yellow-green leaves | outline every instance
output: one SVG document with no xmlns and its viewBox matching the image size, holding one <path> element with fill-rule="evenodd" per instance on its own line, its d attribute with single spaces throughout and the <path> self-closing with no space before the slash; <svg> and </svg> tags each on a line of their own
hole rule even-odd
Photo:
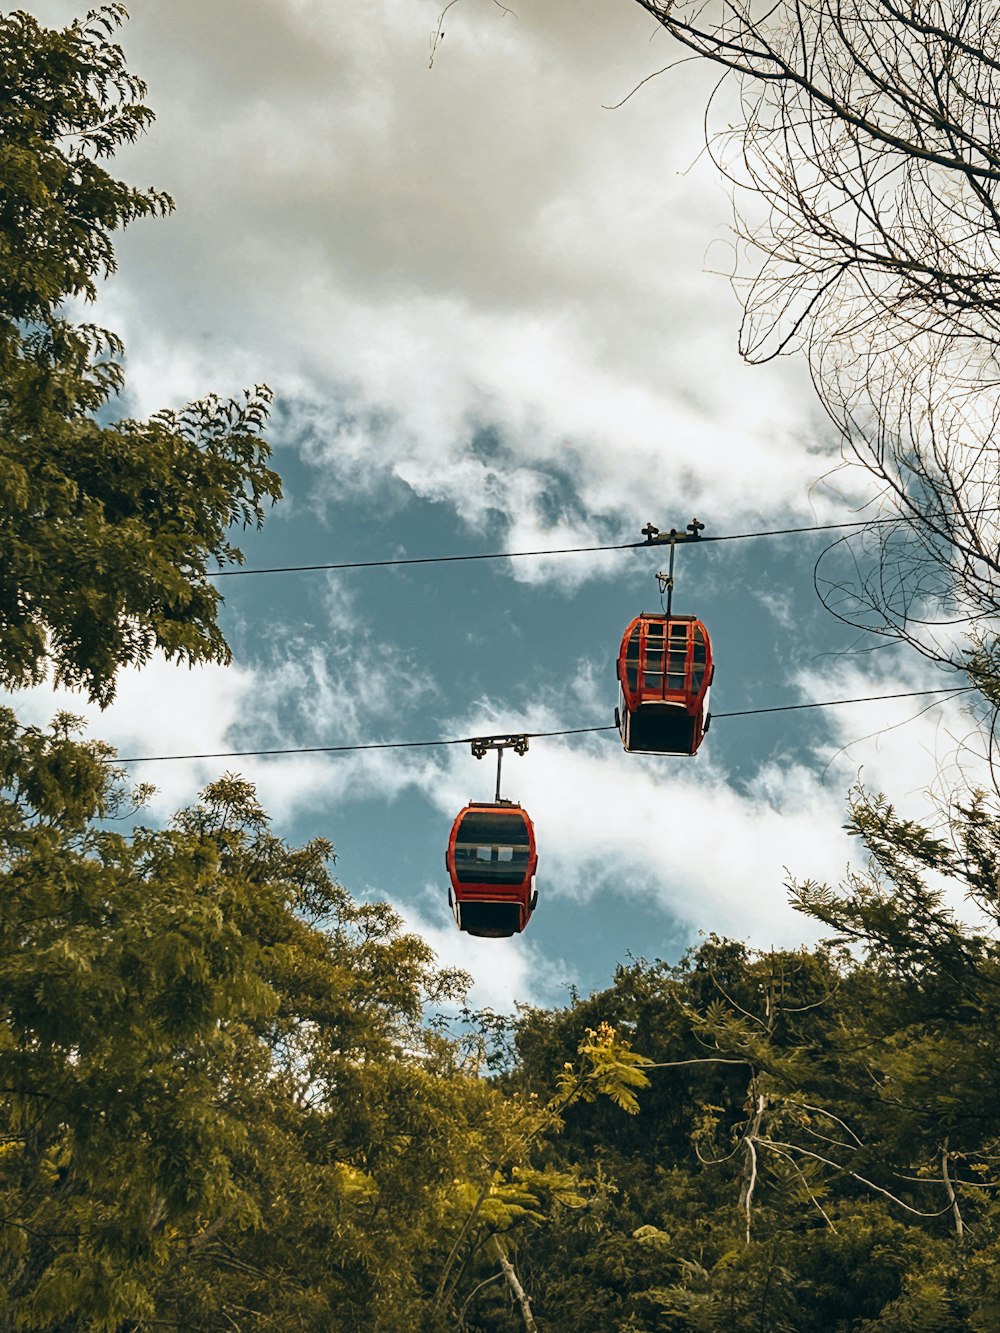
<svg viewBox="0 0 1000 1333">
<path fill-rule="evenodd" d="M 123 343 L 111 332 L 64 318 L 67 299 L 96 297 L 98 282 L 115 268 L 113 232 L 139 218 L 166 212 L 172 205 L 166 195 L 135 189 L 112 177 L 99 162 L 143 131 L 153 116 L 142 103 L 145 87 L 125 67 L 122 51 L 109 37 L 126 15 L 121 5 L 109 5 L 62 30 L 45 29 L 23 11 L 0 15 L 0 423 L 0 526 L 5 534 L 0 572 L 0 683 L 10 688 L 36 683 L 51 669 L 57 681 L 82 688 L 101 705 L 111 701 L 117 669 L 144 663 L 155 649 L 185 662 L 229 661 L 229 650 L 215 620 L 221 595 L 206 579 L 208 568 L 241 561 L 241 552 L 227 540 L 230 526 L 259 525 L 281 488 L 261 436 L 271 396 L 262 385 L 234 401 L 210 396 L 182 410 L 110 426 L 96 418 L 123 385 Z"/>
<path fill-rule="evenodd" d="M 418 1301 L 413 1277 L 440 1228 L 451 1178 L 470 1171 L 511 1127 L 492 1108 L 504 1102 L 495 1090 L 448 1065 L 440 1038 L 424 1046 L 419 1018 L 423 996 L 435 990 L 433 961 L 423 941 L 402 935 L 393 913 L 355 904 L 328 874 L 328 843 L 290 849 L 272 834 L 251 786 L 233 775 L 219 780 L 170 829 L 111 830 L 100 820 L 127 799 L 98 745 L 73 738 L 73 721 L 63 716 L 50 733 L 19 728 L 12 714 L 0 709 L 0 1299 L 4 1326 L 114 1328 L 155 1315 L 181 1327 L 211 1327 L 223 1308 L 238 1325 L 249 1307 L 287 1327 L 394 1327 Z"/>
<path fill-rule="evenodd" d="M 646 1057 L 631 1050 L 630 1044 L 609 1023 L 601 1022 L 596 1029 L 589 1028 L 577 1051 L 580 1057 L 578 1067 L 567 1062 L 558 1078 L 559 1095 L 557 1108 L 560 1112 L 579 1098 L 592 1103 L 600 1094 L 606 1096 L 629 1114 L 636 1114 L 640 1107 L 634 1091 L 649 1087 L 649 1080 L 643 1069 L 652 1062 Z"/>
</svg>

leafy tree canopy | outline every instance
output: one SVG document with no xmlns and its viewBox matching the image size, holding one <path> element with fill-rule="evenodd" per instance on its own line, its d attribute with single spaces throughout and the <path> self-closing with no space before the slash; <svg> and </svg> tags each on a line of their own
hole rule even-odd
<svg viewBox="0 0 1000 1333">
<path fill-rule="evenodd" d="M 0 1324 L 30 1330 L 186 1328 L 504 1333 L 542 1329 L 640 1333 L 992 1333 L 1000 1324 L 1000 817 L 986 797 L 970 793 L 934 831 L 900 817 L 887 800 L 856 792 L 849 819 L 866 859 L 844 886 L 793 885 L 795 903 L 833 933 L 820 948 L 761 952 L 712 936 L 677 964 L 630 962 L 607 989 L 561 1011 L 471 1015 L 456 1038 L 427 1013 L 463 1002 L 465 977 L 443 969 L 386 905 L 356 903 L 331 876 L 327 841 L 292 848 L 273 834 L 249 784 L 226 775 L 166 828 L 143 828 L 108 747 L 79 739 L 68 715 L 43 733 L 0 708 Z M 118 666 L 143 662 L 154 648 L 191 661 L 227 658 L 207 563 L 242 558 L 225 538 L 231 522 L 258 523 L 279 488 L 261 438 L 267 391 L 110 426 L 101 420 L 122 379 L 120 342 L 68 315 L 114 267 L 113 230 L 171 206 L 166 196 L 116 182 L 101 164 L 150 123 L 142 89 L 111 39 L 125 12 L 113 4 L 58 32 L 19 12 L 0 17 L 0 508 L 8 538 L 0 582 L 0 681 L 24 684 L 46 670 L 107 702 Z M 995 673 L 985 649 L 976 679 L 991 699 Z M 954 911 L 956 892 L 972 900 L 975 926 Z"/>
<path fill-rule="evenodd" d="M 112 332 L 71 319 L 72 305 L 95 300 L 99 281 L 116 269 L 112 233 L 137 219 L 169 213 L 172 200 L 160 191 L 136 189 L 111 176 L 104 164 L 122 144 L 134 141 L 152 121 L 143 83 L 128 71 L 112 35 L 126 15 L 123 6 L 111 3 L 62 30 L 45 29 L 23 11 L 0 15 L 0 423 L 0 516 L 6 536 L 0 574 L 0 682 L 12 688 L 39 680 L 51 666 L 58 681 L 83 688 L 104 705 L 112 698 L 117 667 L 146 661 L 154 649 L 188 662 L 229 660 L 229 651 L 216 620 L 221 596 L 205 577 L 211 560 L 226 564 L 243 559 L 226 535 L 231 524 L 261 524 L 266 503 L 280 497 L 279 477 L 265 465 L 270 451 L 260 436 L 271 394 L 260 386 L 237 402 L 209 397 L 182 410 L 106 426 L 98 418 L 123 385 L 122 344 Z"/>
<path fill-rule="evenodd" d="M 293 849 L 274 836 L 249 784 L 228 775 L 165 829 L 121 826 L 145 792 L 126 792 L 107 746 L 76 738 L 74 719 L 63 715 L 48 732 L 20 727 L 10 710 L 0 710 L 0 1318 L 7 1327 L 31 1329 L 176 1327 L 370 1330 L 451 1329 L 489 1255 L 518 1279 L 509 1255 L 558 1215 L 589 1214 L 594 1186 L 582 1172 L 544 1159 L 570 1108 L 608 1098 L 635 1113 L 644 1062 L 609 1024 L 588 1030 L 541 1097 L 481 1077 L 462 1046 L 425 1023 L 425 1012 L 461 1000 L 468 977 L 435 967 L 430 949 L 383 904 L 357 904 L 329 874 L 330 845 L 320 840 Z"/>
<path fill-rule="evenodd" d="M 901 817 L 884 798 L 857 791 L 849 821 L 867 861 L 839 888 L 807 882 L 793 887 L 793 901 L 832 931 L 831 942 L 811 949 L 757 952 L 711 936 L 676 965 L 636 961 L 619 968 L 613 986 L 559 1011 L 524 1010 L 518 1019 L 509 1086 L 537 1088 L 601 1021 L 627 1033 L 644 1058 L 637 1116 L 612 1117 L 607 1104 L 578 1101 L 566 1114 L 563 1134 L 547 1148 L 551 1164 L 585 1170 L 602 1185 L 587 1211 L 553 1216 L 521 1263 L 540 1326 L 680 1333 L 754 1333 L 762 1328 L 797 1333 L 902 1333 L 902 1329 L 985 1333 L 998 1325 L 1000 1262 L 1000 1043 L 1000 880 L 1000 813 L 982 794 L 964 798 L 934 830 Z M 480 1296 L 478 1331 L 518 1328 L 500 1314 L 496 1296 Z M 976 925 L 955 911 L 964 894 L 972 902 Z"/>
<path fill-rule="evenodd" d="M 411 1301 L 430 1215 L 441 1206 L 440 1189 L 477 1165 L 489 1135 L 490 1090 L 449 1067 L 445 1053 L 422 1039 L 421 1006 L 455 993 L 462 976 L 435 971 L 426 944 L 401 932 L 387 907 L 355 905 L 328 873 L 329 845 L 319 841 L 291 850 L 273 835 L 247 783 L 222 778 L 168 830 L 114 828 L 110 818 L 128 814 L 128 801 L 101 743 L 77 741 L 69 718 L 59 718 L 51 734 L 23 728 L 3 709 L 0 725 L 0 1295 L 6 1327 L 111 1329 L 156 1313 L 192 1328 L 243 1326 L 240 1305 L 280 1327 L 391 1328 L 393 1303 Z"/>
</svg>

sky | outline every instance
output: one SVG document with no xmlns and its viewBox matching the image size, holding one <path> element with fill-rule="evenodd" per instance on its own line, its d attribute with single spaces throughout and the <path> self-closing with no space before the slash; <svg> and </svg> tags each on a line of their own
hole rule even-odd
<svg viewBox="0 0 1000 1333">
<path fill-rule="evenodd" d="M 442 0 L 370 0 L 362 7 L 307 0 L 135 0 L 120 39 L 158 117 L 149 134 L 115 161 L 123 178 L 169 191 L 177 205 L 169 220 L 139 222 L 118 238 L 119 273 L 102 289 L 95 317 L 127 341 L 125 416 L 266 382 L 276 395 L 268 436 L 287 497 L 241 544 L 251 567 L 640 541 L 643 524 L 682 527 L 696 514 L 710 536 L 848 520 L 866 497 L 865 479 L 841 468 L 838 447 L 796 358 L 747 367 L 738 357 L 730 198 L 702 149 L 702 115 L 716 73 L 693 62 L 666 71 L 611 109 L 678 53 L 633 0 L 517 0 L 510 14 L 491 0 L 456 0 L 430 59 Z M 718 720 L 696 759 L 624 755 L 614 732 L 533 741 L 527 755 L 504 760 L 504 794 L 525 804 L 537 828 L 540 906 L 524 935 L 499 942 L 460 935 L 448 914 L 444 852 L 452 819 L 468 799 L 492 799 L 494 768 L 462 747 L 138 764 L 129 771 L 158 785 L 145 818 L 161 823 L 227 769 L 251 778 L 282 837 L 331 839 L 340 879 L 358 898 L 389 899 L 446 963 L 468 969 L 475 1005 L 554 1004 L 604 985 L 628 956 L 673 961 L 703 933 L 730 935 L 762 948 L 815 941 L 819 929 L 787 904 L 788 877 L 838 882 L 859 850 L 843 829 L 848 789 L 859 780 L 919 815 L 938 771 L 972 727 L 956 702 L 902 701 Z M 617 646 L 631 616 L 660 607 L 655 575 L 667 556 L 657 548 L 621 553 L 223 579 L 223 622 L 234 664 L 190 670 L 158 660 L 120 677 L 117 701 L 102 715 L 79 696 L 38 686 L 13 700 L 23 721 L 44 723 L 59 706 L 78 713 L 124 757 L 447 737 L 608 725 L 613 719 Z M 716 713 L 950 685 L 901 646 L 874 651 L 820 607 L 811 580 L 823 537 L 793 536 L 707 544 L 678 552 L 675 609 L 700 615 L 714 637 Z M 59 0 L 27 6 L 43 23 L 62 24 L 80 12 Z"/>
</svg>

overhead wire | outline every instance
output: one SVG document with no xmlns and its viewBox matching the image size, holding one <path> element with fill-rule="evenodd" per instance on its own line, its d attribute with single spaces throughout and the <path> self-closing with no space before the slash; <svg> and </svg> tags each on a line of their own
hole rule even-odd
<svg viewBox="0 0 1000 1333">
<path fill-rule="evenodd" d="M 572 547 L 396 558 L 251 568 L 240 567 L 206 572 L 206 576 L 214 578 L 306 572 L 339 571 L 372 568 L 495 560 L 646 549 L 669 545 L 669 541 L 662 536 L 658 540 Z M 687 545 L 832 531 L 871 526 L 879 526 L 908 520 L 898 518 L 864 519 L 841 523 L 795 527 L 754 532 L 700 536 L 693 540 L 685 535 L 682 544 Z"/>
<path fill-rule="evenodd" d="M 466 736 L 428 740 L 364 742 L 319 746 L 306 746 L 218 752 L 136 756 L 110 759 L 110 764 L 125 765 L 153 762 L 283 756 L 287 755 L 341 753 L 375 750 L 442 747 L 470 744 L 481 737 Z M 712 720 L 802 710 L 933 695 L 955 695 L 973 690 L 973 685 L 918 691 L 907 691 L 883 695 L 775 706 L 712 714 Z M 618 729 L 613 724 L 534 732 L 517 732 L 530 740 L 604 732 Z"/>
<path fill-rule="evenodd" d="M 243 567 L 205 572 L 211 578 L 308 572 L 335 571 L 524 558 L 643 549 L 669 545 L 669 534 L 658 534 L 657 538 L 636 542 L 513 551 L 487 552 L 250 568 Z M 313 746 L 116 758 L 113 762 L 121 765 L 151 762 L 277 756 L 299 754 L 357 752 L 367 750 L 439 747 L 471 743 L 475 736 L 432 740 L 365 742 L 325 746 Z M 681 544 L 687 545 L 835 531 L 905 522 L 905 518 L 894 517 L 878 519 L 861 519 L 832 524 L 819 524 L 749 532 L 690 537 L 684 533 Z M 713 714 L 713 720 L 802 710 L 939 694 L 950 695 L 966 692 L 974 687 L 957 687 L 938 690 L 918 691 L 809 703 L 781 705 Z M 563 729 L 525 734 L 531 739 L 602 732 L 616 729 L 613 723 L 604 726 Z"/>
<path fill-rule="evenodd" d="M 975 690 L 975 685 L 918 691 L 908 691 L 897 693 L 848 699 L 785 705 L 711 714 L 713 720 L 762 714 L 847 705 L 851 704 L 903 698 L 923 697 L 942 694 L 954 695 Z"/>
<path fill-rule="evenodd" d="M 428 740 L 367 742 L 342 744 L 326 746 L 295 747 L 210 753 L 146 756 L 112 760 L 117 764 L 126 764 L 172 760 L 185 760 L 275 756 L 294 754 L 327 753 L 339 753 L 369 750 L 440 747 L 469 744 L 481 737 L 475 736 Z M 615 730 L 614 723 L 601 726 L 566 729 L 543 732 L 523 732 L 513 733 L 532 739 Z"/>
</svg>

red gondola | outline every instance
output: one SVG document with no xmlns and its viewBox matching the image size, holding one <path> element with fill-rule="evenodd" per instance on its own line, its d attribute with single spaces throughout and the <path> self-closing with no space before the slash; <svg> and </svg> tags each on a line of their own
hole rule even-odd
<svg viewBox="0 0 1000 1333">
<path fill-rule="evenodd" d="M 538 901 L 534 886 L 537 858 L 533 825 L 526 812 L 515 802 L 500 800 L 493 803 L 470 803 L 457 816 L 451 829 L 446 856 L 446 866 L 451 879 L 449 901 L 459 928 L 473 935 L 491 937 L 508 937 L 524 929 Z"/>
<path fill-rule="evenodd" d="M 630 623 L 623 636 L 617 664 L 618 677 L 621 687 L 621 708 L 615 715 L 626 751 L 687 755 L 695 755 L 710 725 L 709 690 L 714 672 L 710 639 L 703 622 L 692 616 L 643 613 Z"/>
</svg>

